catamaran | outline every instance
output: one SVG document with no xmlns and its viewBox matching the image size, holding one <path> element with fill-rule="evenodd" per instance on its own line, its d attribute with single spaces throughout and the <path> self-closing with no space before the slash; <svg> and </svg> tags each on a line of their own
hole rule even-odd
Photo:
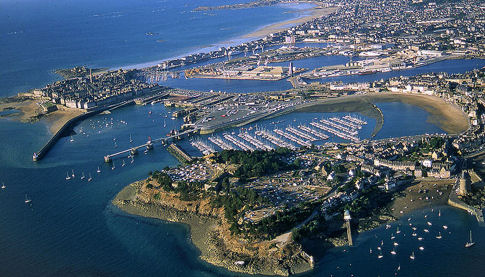
<svg viewBox="0 0 485 277">
<path fill-rule="evenodd" d="M 465 248 L 468 248 L 473 246 L 474 244 L 475 246 L 475 242 L 472 241 L 472 232 L 470 229 L 470 238 L 469 243 L 468 241 L 465 245 Z"/>
</svg>

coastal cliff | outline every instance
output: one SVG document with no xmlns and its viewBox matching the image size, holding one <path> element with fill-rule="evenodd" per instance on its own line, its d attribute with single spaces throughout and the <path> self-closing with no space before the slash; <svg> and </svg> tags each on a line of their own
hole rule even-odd
<svg viewBox="0 0 485 277">
<path fill-rule="evenodd" d="M 313 258 L 302 250 L 302 246 L 291 239 L 291 233 L 287 233 L 270 240 L 246 238 L 232 234 L 230 230 L 230 226 L 224 216 L 224 209 L 211 207 L 210 197 L 203 197 L 196 200 L 182 201 L 177 193 L 168 192 L 157 190 L 155 183 L 147 181 L 138 181 L 127 186 L 113 199 L 112 203 L 126 213 L 147 217 L 156 218 L 172 222 L 183 223 L 190 226 L 192 243 L 201 251 L 200 258 L 208 263 L 225 268 L 232 271 L 252 274 L 275 275 L 285 276 L 305 272 L 313 268 Z"/>
</svg>

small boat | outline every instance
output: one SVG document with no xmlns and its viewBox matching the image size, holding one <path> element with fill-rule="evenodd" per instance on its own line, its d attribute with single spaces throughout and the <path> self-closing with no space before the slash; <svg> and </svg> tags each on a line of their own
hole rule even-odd
<svg viewBox="0 0 485 277">
<path fill-rule="evenodd" d="M 441 211 L 439 210 L 438 216 L 441 216 Z"/>
<path fill-rule="evenodd" d="M 89 178 L 87 180 L 88 182 L 92 181 L 92 178 L 90 172 L 89 174 Z"/>
<path fill-rule="evenodd" d="M 398 271 L 400 271 L 401 268 L 399 263 L 397 270 Z"/>
<path fill-rule="evenodd" d="M 394 240 L 395 238 L 395 236 L 391 236 L 391 240 Z"/>
<path fill-rule="evenodd" d="M 98 165 L 97 172 L 97 173 L 101 173 L 101 171 Z"/>
<path fill-rule="evenodd" d="M 420 251 L 423 251 L 424 249 L 423 245 L 422 247 L 421 245 L 419 248 Z"/>
<path fill-rule="evenodd" d="M 397 253 L 394 249 L 391 251 L 389 252 L 393 255 L 396 255 Z"/>
<path fill-rule="evenodd" d="M 74 170 L 72 170 L 72 175 L 71 173 L 72 178 L 75 178 Z"/>
<path fill-rule="evenodd" d="M 399 227 L 397 227 L 396 234 L 402 233 L 401 232 L 401 230 L 400 232 Z"/>
<path fill-rule="evenodd" d="M 424 239 L 422 237 L 418 237 L 418 240 L 421 241 Z"/>
<path fill-rule="evenodd" d="M 444 230 L 448 229 L 448 226 L 447 225 L 443 225 L 443 229 L 446 229 Z"/>
<path fill-rule="evenodd" d="M 70 142 L 74 142 L 74 140 L 72 136 L 70 136 Z"/>
<path fill-rule="evenodd" d="M 414 251 L 413 251 L 410 257 L 411 260 L 415 260 L 415 256 Z"/>
<path fill-rule="evenodd" d="M 391 225 L 390 224 L 386 224 L 386 229 L 392 228 L 391 227 Z"/>
<path fill-rule="evenodd" d="M 370 247 L 369 252 L 371 255 L 372 253 L 372 249 Z"/>
<path fill-rule="evenodd" d="M 399 244 L 396 242 L 393 243 L 394 246 L 398 246 Z"/>
<path fill-rule="evenodd" d="M 383 258 L 382 251 L 381 253 L 379 253 L 378 257 L 377 255 L 378 259 L 379 259 Z"/>
<path fill-rule="evenodd" d="M 85 179 L 85 175 L 83 171 L 82 173 L 81 180 Z"/>
<path fill-rule="evenodd" d="M 429 230 L 427 229 L 422 230 L 427 233 L 429 233 Z"/>
<path fill-rule="evenodd" d="M 380 243 L 381 247 L 383 244 L 383 240 L 381 240 L 381 245 Z"/>
<path fill-rule="evenodd" d="M 27 194 L 25 194 L 25 201 L 23 201 L 27 204 L 28 204 L 32 202 L 32 200 L 28 198 Z"/>
<path fill-rule="evenodd" d="M 133 141 L 131 134 L 130 135 L 129 142 L 132 143 Z"/>
<path fill-rule="evenodd" d="M 124 160 L 122 160 L 122 167 L 124 167 L 126 165 Z"/>
<path fill-rule="evenodd" d="M 381 247 L 379 246 L 376 248 L 379 250 L 381 250 Z"/>
<path fill-rule="evenodd" d="M 116 169 L 115 168 L 115 165 L 113 161 L 112 170 Z"/>
<path fill-rule="evenodd" d="M 412 230 L 415 231 L 418 229 L 416 227 L 412 227 Z"/>
<path fill-rule="evenodd" d="M 413 232 L 412 235 L 412 236 L 416 237 L 417 235 L 417 234 Z"/>
<path fill-rule="evenodd" d="M 427 224 L 430 226 L 432 226 L 432 223 L 428 221 Z"/>
<path fill-rule="evenodd" d="M 6 188 L 6 186 L 2 181 L 2 185 L 1 188 L 4 189 Z"/>
<path fill-rule="evenodd" d="M 441 239 L 442 237 L 441 232 L 439 232 L 439 233 L 436 237 L 437 239 Z"/>
<path fill-rule="evenodd" d="M 134 157 L 132 155 L 131 160 L 131 162 L 129 163 L 134 163 Z"/>
<path fill-rule="evenodd" d="M 469 243 L 468 241 L 465 245 L 465 248 L 469 248 L 475 245 L 475 242 L 472 241 L 472 232 L 470 229 L 470 238 Z"/>
</svg>

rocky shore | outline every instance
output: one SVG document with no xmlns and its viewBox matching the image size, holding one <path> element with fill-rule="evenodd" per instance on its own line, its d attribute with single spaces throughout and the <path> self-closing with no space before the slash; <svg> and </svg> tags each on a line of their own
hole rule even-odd
<svg viewBox="0 0 485 277">
<path fill-rule="evenodd" d="M 231 271 L 252 274 L 275 275 L 286 276 L 305 272 L 313 269 L 313 258 L 304 252 L 301 245 L 290 240 L 280 242 L 276 239 L 268 241 L 249 241 L 244 238 L 231 235 L 221 209 L 212 209 L 207 199 L 203 199 L 195 201 L 180 201 L 177 196 L 170 193 L 161 193 L 154 197 L 154 191 L 146 188 L 144 180 L 130 184 L 126 187 L 113 199 L 112 203 L 123 211 L 127 213 L 144 217 L 150 217 L 189 225 L 191 240 L 200 251 L 200 258 L 208 263 L 225 268 Z"/>
</svg>

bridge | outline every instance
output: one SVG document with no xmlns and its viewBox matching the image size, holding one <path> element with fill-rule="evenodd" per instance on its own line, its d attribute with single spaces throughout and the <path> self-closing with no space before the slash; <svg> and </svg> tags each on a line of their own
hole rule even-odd
<svg viewBox="0 0 485 277">
<path fill-rule="evenodd" d="M 105 155 L 103 160 L 107 163 L 111 162 L 113 158 L 126 154 L 134 155 L 138 153 L 138 149 L 143 148 L 147 150 L 149 150 L 153 149 L 153 145 L 156 143 L 161 142 L 162 144 L 166 144 L 169 140 L 174 139 L 178 139 L 183 136 L 185 135 L 189 135 L 192 133 L 198 133 L 200 129 L 190 129 L 192 130 L 187 130 L 177 134 L 152 140 L 150 140 L 146 143 L 141 145 L 135 146 L 128 149 L 111 154 Z"/>
</svg>

